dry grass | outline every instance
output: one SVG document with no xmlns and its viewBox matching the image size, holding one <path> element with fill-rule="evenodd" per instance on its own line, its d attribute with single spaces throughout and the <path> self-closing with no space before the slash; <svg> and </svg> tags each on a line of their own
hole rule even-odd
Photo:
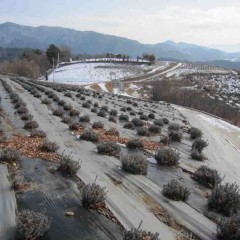
<svg viewBox="0 0 240 240">
<path fill-rule="evenodd" d="M 99 85 L 97 84 L 94 84 L 90 85 L 90 87 L 91 89 L 99 92 L 100 90 L 101 92 L 101 89 Z"/>
</svg>

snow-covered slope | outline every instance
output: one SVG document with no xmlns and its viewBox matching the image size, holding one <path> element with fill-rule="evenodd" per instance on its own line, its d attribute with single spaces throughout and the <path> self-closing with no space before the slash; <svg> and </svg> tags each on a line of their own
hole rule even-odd
<svg viewBox="0 0 240 240">
<path fill-rule="evenodd" d="M 136 65 L 121 63 L 78 63 L 69 65 L 60 67 L 55 70 L 54 77 L 55 81 L 61 83 L 77 83 L 81 84 L 110 81 L 111 79 L 111 73 L 113 79 L 119 79 L 143 73 L 143 65 Z M 53 82 L 53 72 L 49 76 L 49 80 Z"/>
</svg>

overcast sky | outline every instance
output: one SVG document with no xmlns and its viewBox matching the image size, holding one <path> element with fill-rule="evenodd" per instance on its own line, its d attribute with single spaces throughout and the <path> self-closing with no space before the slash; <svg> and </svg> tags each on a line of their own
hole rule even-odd
<svg viewBox="0 0 240 240">
<path fill-rule="evenodd" d="M 79 30 L 91 30 L 99 32 L 121 36 L 137 40 L 144 43 L 156 43 L 168 40 L 189 42 L 209 46 L 215 44 L 240 44 L 240 0 L 138 0 L 36 0 L 0 0 L 0 23 L 8 21 L 26 25 L 37 26 L 41 25 L 69 27 Z"/>
</svg>

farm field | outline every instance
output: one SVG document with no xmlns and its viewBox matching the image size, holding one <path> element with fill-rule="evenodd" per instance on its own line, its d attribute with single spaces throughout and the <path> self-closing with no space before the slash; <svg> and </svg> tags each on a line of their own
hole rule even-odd
<svg viewBox="0 0 240 240">
<path fill-rule="evenodd" d="M 14 181 L 18 187 L 4 192 L 0 198 L 0 207 L 4 209 L 6 218 L 0 221 L 0 226 L 7 226 L 12 231 L 3 231 L 3 237 L 12 237 L 16 229 L 16 215 L 14 209 L 22 210 L 26 208 L 35 211 L 46 210 L 46 214 L 52 221 L 48 234 L 48 239 L 122 239 L 127 231 L 140 225 L 141 229 L 157 233 L 160 239 L 179 240 L 195 239 L 210 240 L 217 232 L 217 217 L 227 215 L 209 207 L 209 199 L 215 186 L 200 184 L 193 176 L 200 166 L 206 166 L 217 170 L 224 184 L 236 182 L 239 186 L 240 170 L 237 163 L 240 155 L 240 146 L 239 139 L 240 129 L 208 115 L 162 102 L 151 102 L 101 91 L 99 92 L 77 86 L 35 81 L 21 77 L 2 75 L 0 85 L 1 99 L 0 150 L 11 148 L 18 151 L 21 156 L 17 162 L 2 162 L 1 169 L 6 174 L 7 168 L 13 180 L 4 179 L 1 183 L 1 190 Z M 106 191 L 106 200 L 88 209 L 84 204 L 83 194 L 85 187 L 95 183 Z M 163 195 L 163 190 L 173 179 L 188 189 L 187 197 L 178 202 Z M 192 156 L 195 140 L 189 131 L 193 126 L 200 129 L 208 146 L 199 152 L 202 160 L 194 160 Z M 141 172 L 130 172 L 123 166 L 124 158 L 135 155 L 143 161 Z M 68 157 L 80 166 L 73 175 L 67 176 L 60 172 L 63 155 Z M 164 149 L 172 149 L 175 161 L 169 163 L 169 158 L 162 163 L 160 156 Z M 33 136 L 34 129 L 42 130 L 44 133 Z M 53 146 L 54 151 L 45 151 L 48 146 Z M 104 150 L 111 141 L 111 150 Z M 48 144 L 42 148 L 47 138 Z M 65 216 L 70 212 L 73 216 Z"/>
<path fill-rule="evenodd" d="M 75 63 L 70 65 L 62 66 L 56 69 L 54 75 L 54 79 L 56 82 L 63 83 L 83 84 L 96 83 L 110 81 L 111 79 L 110 73 L 114 73 L 113 79 L 122 79 L 127 77 L 136 75 L 143 74 L 143 70 L 146 66 L 145 64 L 137 65 L 125 63 L 93 63 L 95 62 L 86 63 Z M 53 72 L 49 76 L 49 81 L 53 81 Z"/>
</svg>

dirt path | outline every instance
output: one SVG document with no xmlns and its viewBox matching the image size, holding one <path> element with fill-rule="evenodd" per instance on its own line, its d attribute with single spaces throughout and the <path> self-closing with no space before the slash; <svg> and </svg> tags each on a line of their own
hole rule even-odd
<svg viewBox="0 0 240 240">
<path fill-rule="evenodd" d="M 208 158 L 207 164 L 211 167 L 217 169 L 221 173 L 224 178 L 224 182 L 235 182 L 240 186 L 240 129 L 219 119 L 217 119 L 211 116 L 181 107 L 176 107 L 180 111 L 187 117 L 191 124 L 199 127 L 203 131 L 204 137 L 208 140 L 209 145 L 204 152 L 205 152 Z M 192 163 L 194 166 L 194 161 Z"/>
<path fill-rule="evenodd" d="M 181 63 L 171 64 L 174 66 L 171 66 L 161 70 L 162 71 L 157 71 L 149 76 L 149 75 L 137 77 L 139 78 L 136 80 L 132 79 L 128 80 L 129 79 L 123 80 L 125 83 L 138 83 L 150 81 L 160 76 L 162 76 L 176 69 L 181 66 Z"/>
</svg>

